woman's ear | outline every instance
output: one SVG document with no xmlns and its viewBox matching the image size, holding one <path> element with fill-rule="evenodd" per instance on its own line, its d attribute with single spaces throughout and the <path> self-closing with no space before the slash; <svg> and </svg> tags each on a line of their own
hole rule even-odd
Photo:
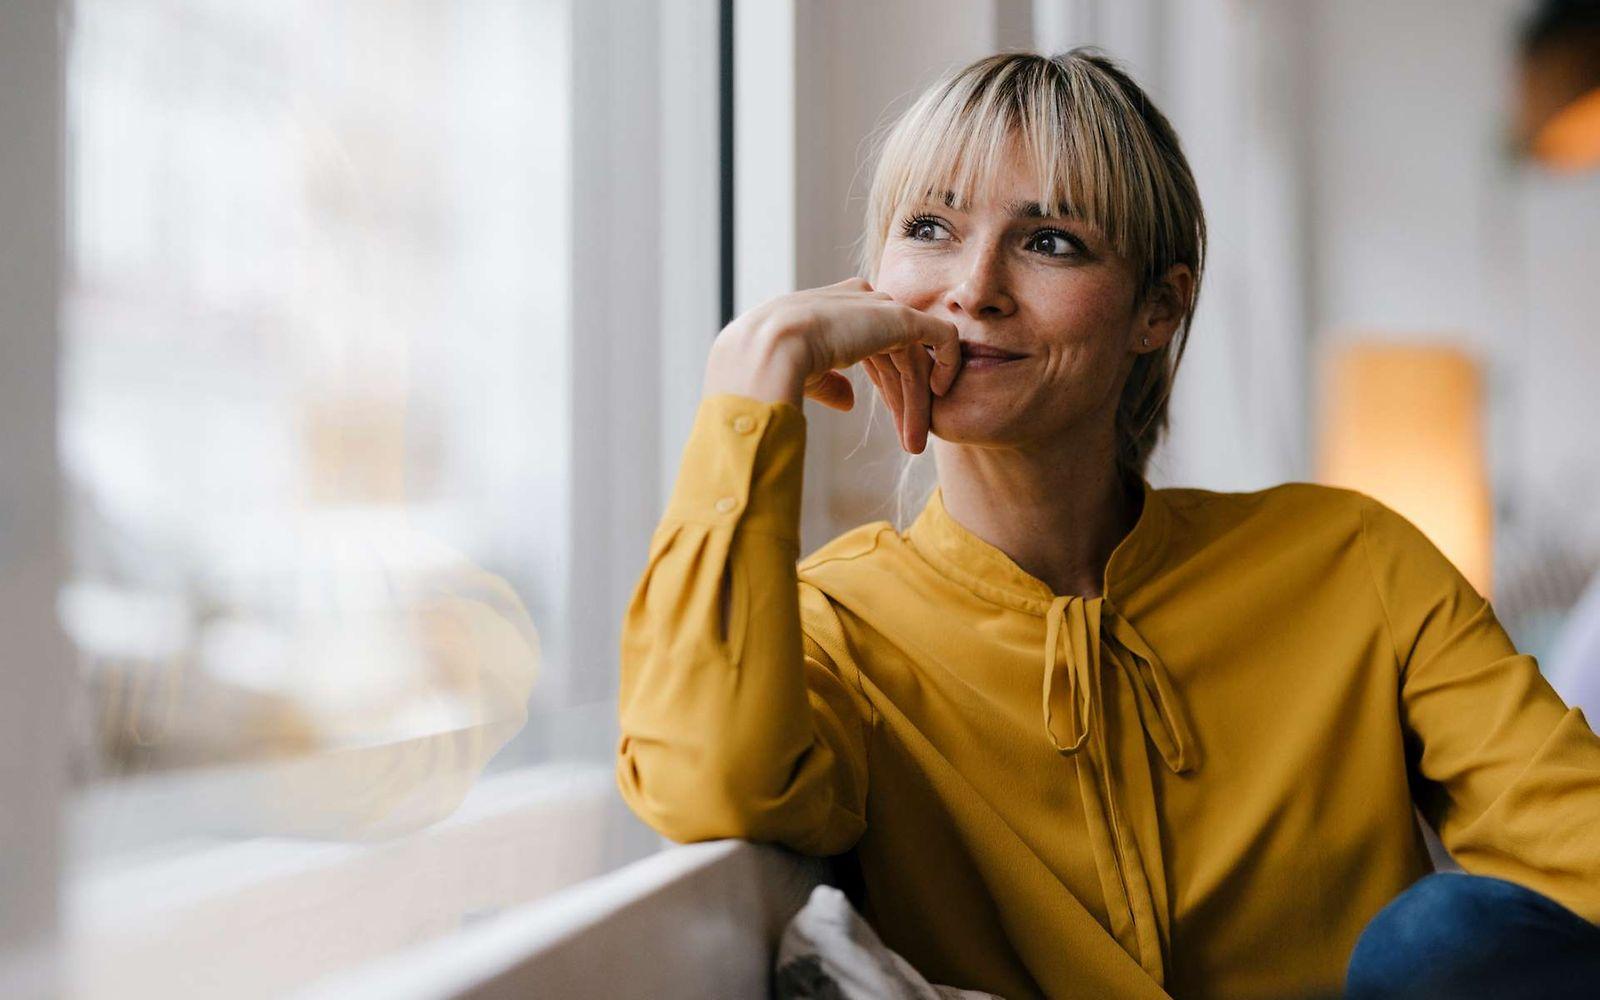
<svg viewBox="0 0 1600 1000">
<path fill-rule="evenodd" d="M 1135 351 L 1144 353 L 1158 350 L 1165 346 L 1178 329 L 1192 300 L 1194 289 L 1194 277 L 1190 266 L 1179 263 L 1171 266 L 1163 276 L 1150 290 L 1146 297 L 1136 324 L 1135 335 Z"/>
</svg>

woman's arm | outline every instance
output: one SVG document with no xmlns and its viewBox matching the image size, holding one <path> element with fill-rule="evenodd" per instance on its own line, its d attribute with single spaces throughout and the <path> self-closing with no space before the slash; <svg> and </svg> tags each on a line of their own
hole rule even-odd
<svg viewBox="0 0 1600 1000">
<path fill-rule="evenodd" d="M 800 501 L 806 424 L 798 405 L 715 391 L 701 402 L 667 510 L 652 536 L 647 564 L 628 605 L 622 631 L 617 780 L 631 810 L 657 831 L 679 842 L 731 837 L 778 843 L 819 857 L 849 850 L 865 830 L 868 734 L 874 718 L 846 649 L 826 650 L 802 628 L 802 613 L 821 622 L 834 612 L 823 594 L 798 583 Z M 840 635 L 836 620 L 817 634 Z"/>
<path fill-rule="evenodd" d="M 1533 656 L 1518 653 L 1487 602 L 1420 530 L 1399 514 L 1370 498 L 1364 502 L 1363 535 L 1401 670 L 1400 702 L 1418 805 L 1459 863 L 1469 872 L 1498 876 L 1533 888 L 1600 923 L 1600 742 L 1579 710 L 1568 708 L 1541 675 Z"/>
<path fill-rule="evenodd" d="M 678 841 L 733 837 L 782 843 L 806 854 L 827 855 L 847 851 L 865 831 L 868 733 L 876 721 L 831 605 L 822 593 L 798 582 L 800 500 L 805 439 L 804 397 L 847 411 L 854 405 L 854 389 L 840 370 L 882 352 L 908 351 L 917 357 L 906 386 L 918 395 L 947 391 L 960 368 L 960 345 L 954 324 L 903 305 L 858 277 L 778 296 L 745 312 L 717 335 L 708 362 L 701 401 L 669 506 L 652 537 L 647 566 L 634 591 L 623 623 L 617 778 L 623 796 L 635 813 L 660 832 Z"/>
</svg>

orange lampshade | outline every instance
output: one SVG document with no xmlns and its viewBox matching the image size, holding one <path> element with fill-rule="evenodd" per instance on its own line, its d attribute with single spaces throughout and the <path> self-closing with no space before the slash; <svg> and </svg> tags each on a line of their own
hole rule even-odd
<svg viewBox="0 0 1600 1000">
<path fill-rule="evenodd" d="M 1317 476 L 1321 482 L 1359 490 L 1390 506 L 1417 525 L 1484 596 L 1489 596 L 1492 573 L 1492 505 L 1482 428 L 1483 396 L 1480 366 L 1470 354 L 1448 345 L 1356 341 L 1332 350 L 1324 366 Z"/>
<path fill-rule="evenodd" d="M 1534 156 L 1551 168 L 1561 172 L 1576 172 L 1600 165 L 1600 86 L 1557 111 L 1532 138 L 1530 149 Z"/>
<path fill-rule="evenodd" d="M 1564 173 L 1600 167 L 1600 7 L 1561 0 L 1547 0 L 1537 12 L 1521 47 L 1516 132 L 1520 148 L 1548 167 Z"/>
</svg>

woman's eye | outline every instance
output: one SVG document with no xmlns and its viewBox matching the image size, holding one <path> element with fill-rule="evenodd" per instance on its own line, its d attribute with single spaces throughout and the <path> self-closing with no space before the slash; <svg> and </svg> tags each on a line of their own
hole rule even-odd
<svg viewBox="0 0 1600 1000">
<path fill-rule="evenodd" d="M 1045 230 L 1035 234 L 1031 242 L 1037 246 L 1049 246 L 1055 249 L 1044 249 L 1045 255 L 1064 257 L 1074 255 L 1080 251 L 1076 241 L 1069 234 L 1056 230 Z"/>
<path fill-rule="evenodd" d="M 909 239 L 917 241 L 937 241 L 938 237 L 932 234 L 937 230 L 945 230 L 944 224 L 935 219 L 927 217 L 917 217 L 906 220 L 902 226 L 902 232 Z"/>
</svg>

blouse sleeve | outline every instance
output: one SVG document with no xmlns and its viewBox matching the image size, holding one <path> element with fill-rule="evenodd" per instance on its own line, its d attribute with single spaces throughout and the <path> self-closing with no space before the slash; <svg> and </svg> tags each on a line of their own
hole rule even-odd
<svg viewBox="0 0 1600 1000">
<path fill-rule="evenodd" d="M 1407 753 L 1418 807 L 1464 870 L 1518 882 L 1550 896 L 1592 921 L 1600 922 L 1600 742 L 1577 708 L 1568 708 L 1543 677 L 1533 655 L 1518 653 L 1489 604 L 1419 529 L 1398 513 L 1371 498 L 1363 498 L 1363 536 L 1400 668 L 1400 707 L 1407 736 Z"/>
<path fill-rule="evenodd" d="M 847 651 L 835 639 L 842 634 L 828 598 L 798 580 L 799 522 L 805 437 L 805 415 L 792 404 L 714 393 L 700 403 L 668 507 L 651 538 L 646 566 L 632 593 L 622 626 L 616 779 L 629 808 L 652 828 L 678 843 L 729 837 L 779 843 L 803 853 L 824 856 L 849 850 L 865 830 L 867 732 L 876 720 Z"/>
</svg>

